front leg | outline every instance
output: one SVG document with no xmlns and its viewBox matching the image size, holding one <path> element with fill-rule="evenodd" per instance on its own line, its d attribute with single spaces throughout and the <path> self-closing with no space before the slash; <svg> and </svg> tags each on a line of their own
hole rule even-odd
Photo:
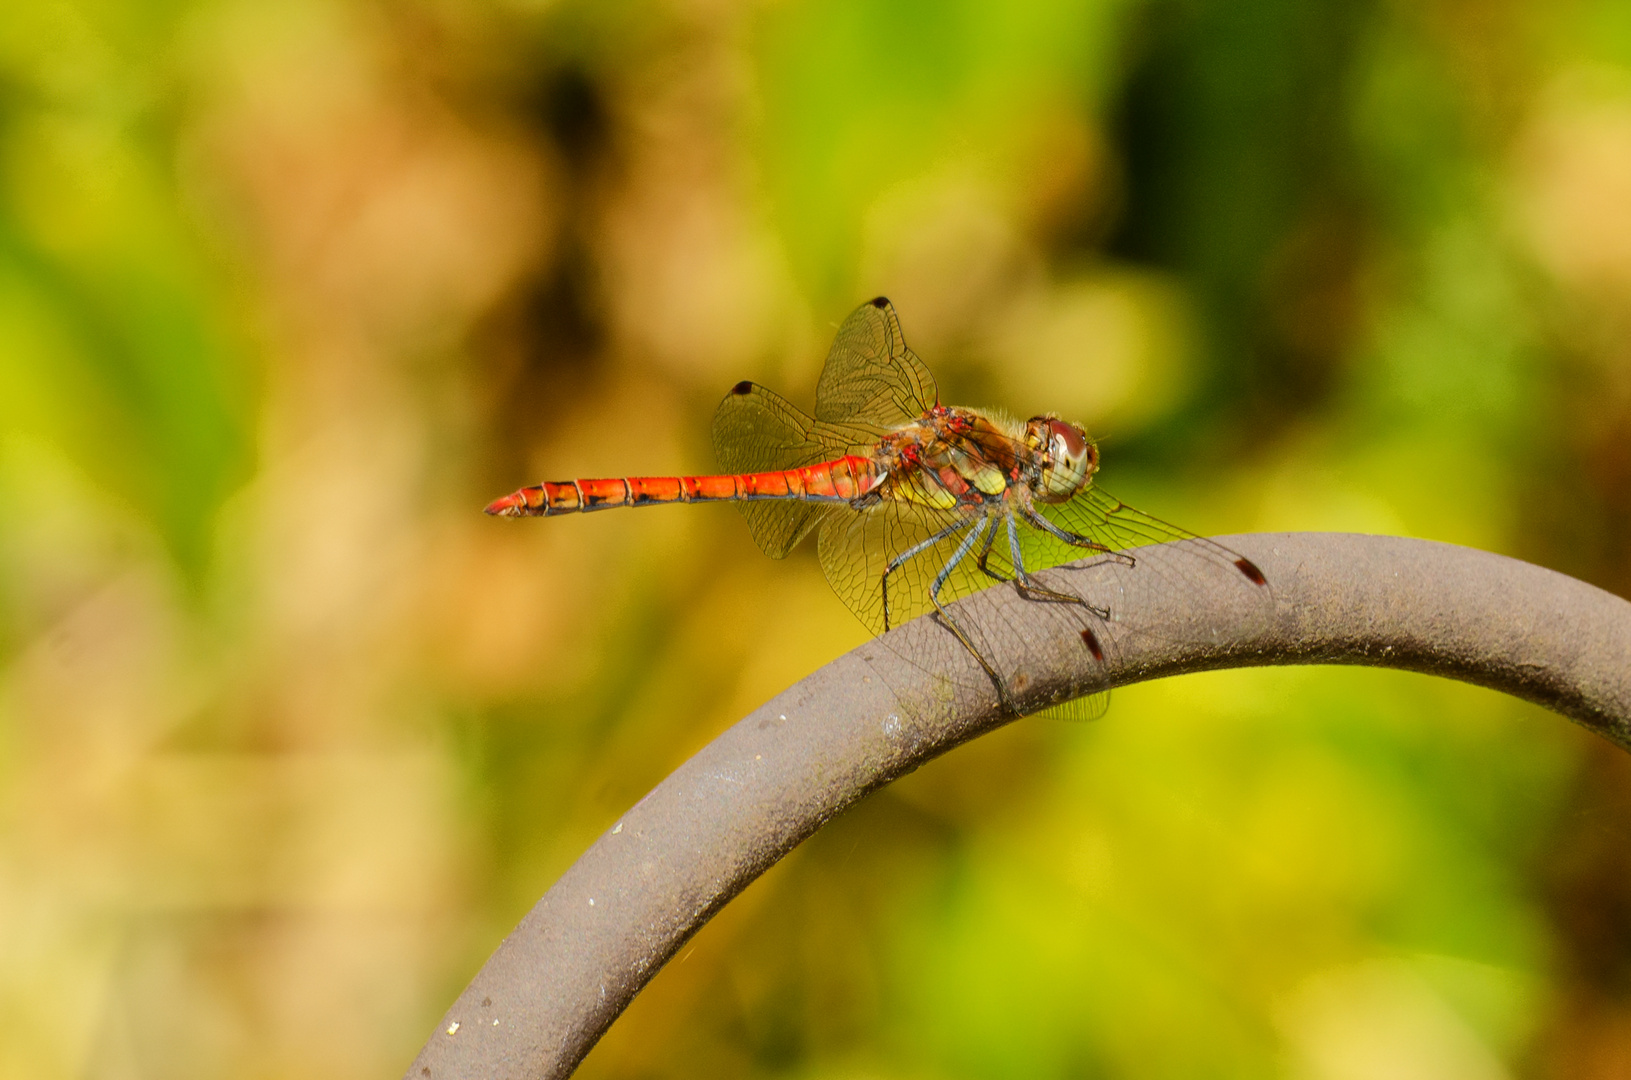
<svg viewBox="0 0 1631 1080">
<path fill-rule="evenodd" d="M 1101 619 L 1109 619 L 1109 609 L 1097 607 L 1081 597 L 1055 591 L 1034 582 L 1025 568 L 1014 520 L 1011 514 L 1006 519 L 1008 536 L 1015 573 L 1016 590 L 1025 598 L 1055 603 L 1063 603 L 1079 605 Z"/>
<path fill-rule="evenodd" d="M 1089 537 L 1064 530 L 1029 506 L 1025 506 L 1020 508 L 1028 522 L 1067 544 L 1105 555 L 1130 567 L 1136 565 L 1136 559 L 1127 553 L 1115 550 Z"/>
</svg>

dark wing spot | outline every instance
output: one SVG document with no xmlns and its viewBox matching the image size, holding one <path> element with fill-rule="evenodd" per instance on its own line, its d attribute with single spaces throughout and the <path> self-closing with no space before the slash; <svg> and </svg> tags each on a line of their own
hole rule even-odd
<svg viewBox="0 0 1631 1080">
<path fill-rule="evenodd" d="M 1266 585 L 1266 579 L 1260 569 L 1248 559 L 1242 557 L 1235 560 L 1235 564 L 1242 574 L 1256 585 L 1261 586 Z"/>
<path fill-rule="evenodd" d="M 889 305 L 889 301 L 887 297 L 879 296 L 870 301 L 871 306 L 879 309 L 883 309 Z"/>
<path fill-rule="evenodd" d="M 754 386 L 753 382 L 747 380 L 743 380 L 733 386 L 730 392 L 734 395 L 745 395 L 751 393 Z"/>
<path fill-rule="evenodd" d="M 1082 640 L 1094 657 L 1096 661 L 1102 663 L 1104 659 L 1103 649 L 1092 629 L 1082 629 L 1081 634 Z"/>
</svg>

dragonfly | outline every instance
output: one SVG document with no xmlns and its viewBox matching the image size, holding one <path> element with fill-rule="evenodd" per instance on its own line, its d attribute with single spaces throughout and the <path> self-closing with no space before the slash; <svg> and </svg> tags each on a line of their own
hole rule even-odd
<svg viewBox="0 0 1631 1080">
<path fill-rule="evenodd" d="M 1076 615 L 1080 639 L 1097 664 L 1105 663 L 1103 625 L 1115 616 L 1109 607 L 1037 577 L 1044 570 L 1086 558 L 1142 568 L 1154 589 L 1197 588 L 1200 577 L 1222 575 L 1256 604 L 1268 583 L 1255 563 L 1228 548 L 1146 514 L 1107 494 L 1095 481 L 1100 465 L 1099 447 L 1082 426 L 1048 412 L 1020 422 L 995 411 L 942 404 L 933 375 L 905 342 L 894 305 L 882 296 L 859 306 L 841 325 L 819 377 L 813 417 L 759 384 L 743 380 L 730 389 L 713 419 L 713 442 L 723 473 L 716 475 L 583 479 L 543 482 L 493 500 L 485 513 L 503 517 L 540 517 L 673 503 L 735 502 L 762 552 L 779 559 L 816 532 L 820 564 L 832 589 L 874 634 L 930 612 L 979 663 L 1007 713 L 1020 714 L 995 658 L 1003 639 L 1019 633 L 1011 621 L 997 627 L 974 626 L 948 605 L 983 588 L 1010 583 L 1025 599 Z M 1060 702 L 1062 716 L 1089 717 L 1103 711 L 1107 694 L 1087 695 L 1075 710 Z"/>
</svg>

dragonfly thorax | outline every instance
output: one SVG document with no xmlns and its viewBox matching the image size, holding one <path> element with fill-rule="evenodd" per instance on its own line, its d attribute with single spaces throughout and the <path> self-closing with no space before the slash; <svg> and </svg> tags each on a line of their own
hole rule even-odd
<svg viewBox="0 0 1631 1080">
<path fill-rule="evenodd" d="M 1097 450 L 1080 427 L 1048 415 L 1021 424 L 987 412 L 938 405 L 919 420 L 896 429 L 883 439 L 875 452 L 879 475 L 884 478 L 870 498 L 902 500 L 939 509 L 986 507 L 991 512 L 1018 493 L 1029 502 L 1064 503 L 1087 487 L 1098 466 Z"/>
</svg>

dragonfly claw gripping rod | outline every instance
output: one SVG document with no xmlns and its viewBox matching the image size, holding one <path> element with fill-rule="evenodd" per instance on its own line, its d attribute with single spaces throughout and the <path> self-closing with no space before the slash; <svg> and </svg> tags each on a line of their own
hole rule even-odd
<svg viewBox="0 0 1631 1080">
<path fill-rule="evenodd" d="M 1009 721 L 971 657 L 957 684 L 971 688 L 947 699 L 944 681 L 906 661 L 916 636 L 946 632 L 921 618 L 830 663 L 768 702 L 698 752 L 604 832 L 505 939 L 443 1018 L 406 1074 L 407 1080 L 566 1078 L 649 979 L 713 914 L 796 845 L 861 797 L 946 751 Z M 1202 611 L 1216 631 L 1203 645 L 1158 635 L 1116 634 L 1099 676 L 1110 687 L 1173 674 L 1229 667 L 1301 664 L 1368 665 L 1436 674 L 1501 690 L 1556 711 L 1631 750 L 1631 603 L 1572 578 L 1529 564 L 1472 549 L 1397 537 L 1296 533 L 1242 535 L 1223 541 L 1256 562 L 1275 593 L 1269 622 L 1231 628 L 1225 593 L 1196 592 L 1154 601 L 1174 610 L 1137 612 L 1138 619 L 1180 625 Z M 1081 642 L 1061 642 L 1056 649 L 1042 643 L 1014 695 L 1022 707 L 1045 703 L 1085 678 Z M 1027 600 L 996 586 L 959 603 L 973 619 L 1014 615 Z M 1137 568 L 1107 562 L 1088 571 L 1108 587 Z M 937 702 L 935 708 L 910 708 L 913 700 Z"/>
</svg>

